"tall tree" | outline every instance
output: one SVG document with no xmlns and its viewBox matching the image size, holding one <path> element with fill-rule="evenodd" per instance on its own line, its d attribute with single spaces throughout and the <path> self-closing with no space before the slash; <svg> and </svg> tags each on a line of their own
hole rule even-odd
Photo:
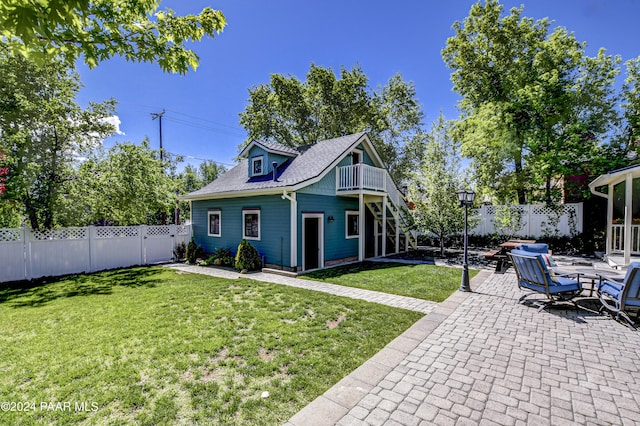
<svg viewBox="0 0 640 426">
<path fill-rule="evenodd" d="M 201 180 L 201 187 L 206 185 L 210 183 L 227 170 L 223 165 L 210 160 L 205 160 L 198 165 L 196 176 Z"/>
<path fill-rule="evenodd" d="M 431 131 L 427 134 L 424 143 L 424 148 L 412 172 L 408 190 L 407 199 L 413 206 L 411 212 L 416 226 L 421 232 L 435 234 L 439 237 L 441 254 L 444 254 L 446 236 L 462 230 L 464 226 L 463 210 L 459 207 L 457 198 L 455 194 L 457 190 L 467 186 L 461 167 L 459 151 L 460 145 L 453 138 L 452 130 L 453 123 L 446 120 L 441 112 L 436 122 L 432 123 Z"/>
<path fill-rule="evenodd" d="M 404 176 L 406 169 L 401 146 L 419 133 L 423 116 L 412 84 L 402 80 L 400 75 L 393 76 L 385 86 L 376 91 L 369 87 L 368 78 L 358 66 L 350 70 L 342 68 L 338 79 L 333 70 L 312 64 L 304 82 L 293 76 L 272 75 L 269 84 L 262 84 L 249 90 L 249 102 L 244 111 L 240 113 L 240 122 L 249 134 L 245 144 L 254 139 L 272 140 L 294 147 L 316 143 L 321 140 L 367 130 L 373 143 L 395 178 L 400 181 Z"/>
<path fill-rule="evenodd" d="M 404 81 L 399 73 L 390 78 L 387 84 L 375 93 L 374 102 L 374 110 L 378 119 L 377 134 L 374 130 L 374 136 L 384 142 L 377 145 L 384 147 L 385 151 L 383 155 L 397 183 L 405 183 L 409 177 L 412 162 L 423 139 L 422 127 L 424 116 L 413 83 Z"/>
<path fill-rule="evenodd" d="M 210 160 L 203 161 L 197 168 L 189 164 L 188 164 L 181 173 L 177 175 L 178 194 L 185 194 L 200 189 L 213 181 L 220 175 L 226 171 L 226 168 L 220 164 Z M 189 217 L 190 213 L 190 203 L 187 201 L 180 201 L 179 206 L 180 211 L 185 217 Z"/>
<path fill-rule="evenodd" d="M 625 120 L 625 127 L 623 131 L 623 142 L 629 150 L 640 151 L 640 57 L 630 60 L 625 63 L 627 72 L 627 76 L 622 91 L 622 98 L 623 102 L 622 107 Z"/>
<path fill-rule="evenodd" d="M 61 194 L 59 189 L 71 178 L 73 171 L 71 166 L 74 157 L 86 154 L 113 132 L 113 126 L 104 120 L 112 115 L 116 106 L 113 100 L 102 103 L 90 103 L 87 109 L 82 109 L 73 101 L 80 87 L 79 77 L 62 62 L 54 61 L 39 66 L 20 56 L 12 56 L 0 43 L 0 151 L 10 158 L 11 170 L 6 198 L 20 204 L 33 229 L 50 228 L 56 225 L 55 207 Z"/>
<path fill-rule="evenodd" d="M 156 224 L 159 213 L 165 213 L 169 218 L 175 206 L 175 193 L 178 181 L 165 172 L 167 164 L 160 161 L 158 152 L 151 149 L 148 140 L 144 140 L 140 145 L 129 143 L 118 143 L 105 153 L 98 152 L 79 165 L 74 179 L 67 182 L 64 187 L 65 197 L 60 198 L 61 224 L 65 226 L 85 226 L 89 224 L 133 225 L 148 224 Z"/>
<path fill-rule="evenodd" d="M 53 0 L 41 1 L 3 0 L 0 4 L 0 36 L 10 47 L 14 54 L 19 54 L 44 62 L 63 56 L 69 65 L 73 65 L 79 56 L 83 56 L 85 63 L 92 68 L 102 61 L 115 55 L 121 56 L 131 61 L 157 62 L 164 71 L 184 73 L 190 68 L 198 67 L 199 57 L 186 46 L 207 36 L 212 37 L 222 31 L 226 24 L 225 16 L 219 11 L 206 7 L 197 15 L 176 16 L 172 9 L 158 10 L 161 0 Z"/>
<path fill-rule="evenodd" d="M 553 196 L 551 184 L 554 179 L 573 172 L 586 160 L 593 157 L 601 136 L 612 129 L 616 118 L 613 84 L 618 70 L 619 58 L 608 56 L 602 49 L 596 57 L 586 57 L 583 44 L 561 27 L 551 31 L 548 19 L 536 20 L 522 16 L 523 7 L 511 9 L 509 14 L 502 16 L 503 6 L 496 0 L 473 4 L 467 19 L 454 23 L 455 35 L 449 38 L 442 53 L 446 64 L 453 70 L 451 76 L 455 89 L 462 97 L 460 104 L 462 118 L 459 130 L 463 153 L 473 158 L 479 181 L 493 189 L 503 199 L 510 198 L 509 193 L 516 193 L 519 203 L 525 203 L 541 185 L 545 185 L 544 198 L 549 202 Z"/>
</svg>

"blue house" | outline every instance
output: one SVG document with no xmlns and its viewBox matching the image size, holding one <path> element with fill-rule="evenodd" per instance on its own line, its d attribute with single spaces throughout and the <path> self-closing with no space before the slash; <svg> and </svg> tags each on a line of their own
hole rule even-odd
<svg viewBox="0 0 640 426">
<path fill-rule="evenodd" d="M 313 270 L 340 263 L 398 252 L 414 244 L 403 220 L 406 204 L 365 132 L 319 142 L 313 145 L 295 149 L 274 142 L 252 141 L 240 154 L 241 162 L 208 185 L 183 197 L 191 202 L 191 216 L 194 238 L 208 253 L 217 248 L 230 248 L 234 253 L 241 239 L 249 241 L 264 257 L 265 267 L 294 272 Z"/>
</svg>

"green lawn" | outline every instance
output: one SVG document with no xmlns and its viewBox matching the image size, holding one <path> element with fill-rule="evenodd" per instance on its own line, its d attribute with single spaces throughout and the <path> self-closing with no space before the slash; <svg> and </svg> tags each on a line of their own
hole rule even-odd
<svg viewBox="0 0 640 426">
<path fill-rule="evenodd" d="M 135 268 L 96 274 L 70 277 L 28 287 L 0 285 L 0 402 L 15 402 L 14 410 L 27 404 L 28 411 L 0 411 L 0 424 L 195 424 L 282 424 L 295 413 L 373 355 L 422 316 L 416 313 L 351 299 L 245 279 L 227 280 L 192 274 L 186 274 L 163 268 Z"/>
<path fill-rule="evenodd" d="M 462 272 L 461 268 L 454 268 L 423 264 L 411 265 L 397 263 L 375 262 L 356 263 L 318 271 L 307 274 L 303 278 L 327 282 L 346 286 L 360 288 L 439 302 L 443 301 L 456 290 L 460 287 Z M 480 271 L 474 270 L 469 270 L 470 279 Z"/>
</svg>

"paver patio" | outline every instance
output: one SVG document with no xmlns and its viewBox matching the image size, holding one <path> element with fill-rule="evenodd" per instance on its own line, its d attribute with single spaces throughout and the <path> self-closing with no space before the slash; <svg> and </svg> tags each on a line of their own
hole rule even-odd
<svg viewBox="0 0 640 426">
<path fill-rule="evenodd" d="M 503 425 L 558 424 L 640 424 L 640 333 L 606 317 L 583 310 L 557 308 L 538 313 L 537 308 L 516 304 L 520 292 L 515 285 L 515 273 L 511 270 L 504 274 L 491 274 L 483 283 L 477 284 L 488 275 L 483 272 L 472 284 L 474 292 L 463 296 L 457 292 L 442 305 L 450 305 L 450 312 L 432 329 L 419 323 L 428 323 L 430 317 L 443 314 L 435 310 L 382 351 L 292 418 L 288 426 L 335 424 L 342 425 L 453 425 L 498 424 Z M 401 356 L 381 358 L 381 354 L 401 344 L 402 339 L 419 341 L 416 347 Z"/>
</svg>

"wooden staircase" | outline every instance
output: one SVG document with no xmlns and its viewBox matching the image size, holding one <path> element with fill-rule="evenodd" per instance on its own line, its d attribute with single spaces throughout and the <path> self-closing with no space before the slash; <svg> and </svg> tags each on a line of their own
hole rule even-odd
<svg viewBox="0 0 640 426">
<path fill-rule="evenodd" d="M 385 244 L 387 253 L 382 253 L 382 255 L 406 250 L 410 247 L 417 249 L 417 243 L 416 238 L 410 233 L 411 223 L 408 219 L 408 208 L 405 206 L 399 206 L 386 194 L 386 236 L 382 236 L 386 239 Z M 375 202 L 369 202 L 365 203 L 368 209 L 372 214 L 375 220 L 375 226 L 384 229 L 382 225 L 383 219 L 383 201 L 377 201 Z M 398 225 L 396 230 L 396 217 Z M 396 241 L 396 234 L 398 237 Z"/>
</svg>

